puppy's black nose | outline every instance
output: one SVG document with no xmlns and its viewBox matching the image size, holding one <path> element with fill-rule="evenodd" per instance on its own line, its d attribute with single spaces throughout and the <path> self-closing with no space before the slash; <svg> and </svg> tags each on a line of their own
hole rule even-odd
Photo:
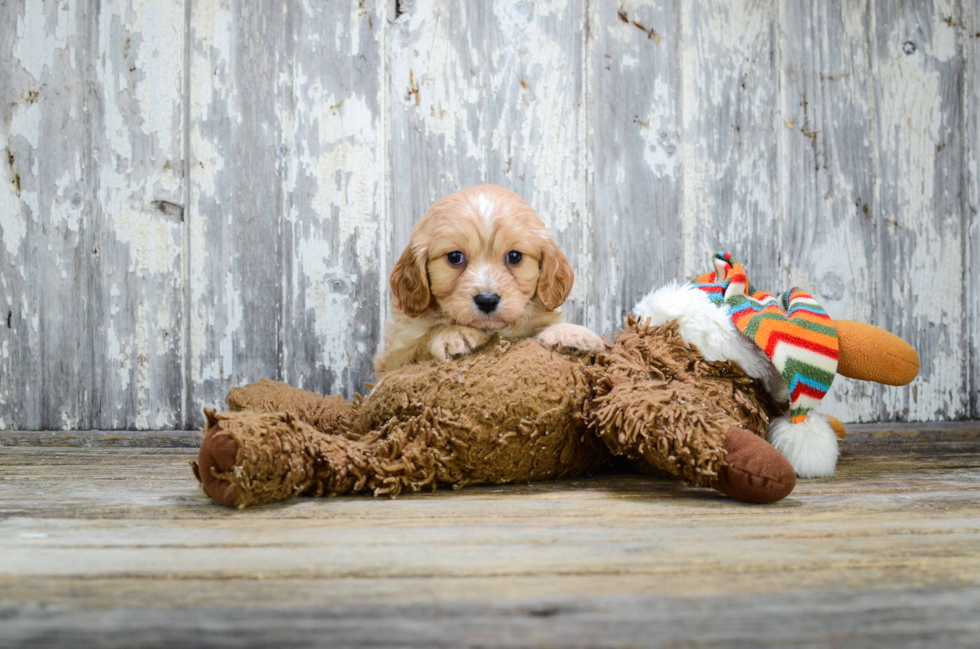
<svg viewBox="0 0 980 649">
<path fill-rule="evenodd" d="M 500 300 L 499 294 L 482 293 L 476 295 L 473 299 L 478 308 L 485 313 L 488 314 L 492 313 L 496 308 Z"/>
</svg>

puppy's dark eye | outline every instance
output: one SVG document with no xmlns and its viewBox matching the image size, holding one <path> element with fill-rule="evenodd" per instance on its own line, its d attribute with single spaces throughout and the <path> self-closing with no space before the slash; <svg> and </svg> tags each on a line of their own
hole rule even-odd
<svg viewBox="0 0 980 649">
<path fill-rule="evenodd" d="M 523 257 L 522 253 L 516 250 L 512 250 L 507 253 L 506 258 L 507 263 L 515 265 L 520 263 Z"/>
<path fill-rule="evenodd" d="M 454 251 L 447 254 L 447 261 L 452 265 L 457 266 L 462 264 L 465 260 L 463 253 L 459 251 Z"/>
</svg>

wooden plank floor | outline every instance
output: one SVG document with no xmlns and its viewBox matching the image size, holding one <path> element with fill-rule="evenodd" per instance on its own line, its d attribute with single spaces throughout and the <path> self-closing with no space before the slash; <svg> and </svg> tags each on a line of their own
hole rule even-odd
<svg viewBox="0 0 980 649">
<path fill-rule="evenodd" d="M 366 498 L 306 499 L 240 512 L 214 507 L 198 489 L 186 462 L 194 456 L 193 435 L 157 435 L 154 448 L 134 444 L 133 435 L 0 434 L 0 647 L 90 646 L 462 646 L 811 647 L 842 646 L 977 647 L 980 641 L 980 428 L 970 424 L 925 430 L 864 427 L 851 436 L 835 478 L 803 482 L 789 499 L 769 507 L 741 505 L 704 490 L 682 488 L 669 481 L 632 476 L 611 476 L 527 486 L 481 487 L 388 500 Z"/>
</svg>

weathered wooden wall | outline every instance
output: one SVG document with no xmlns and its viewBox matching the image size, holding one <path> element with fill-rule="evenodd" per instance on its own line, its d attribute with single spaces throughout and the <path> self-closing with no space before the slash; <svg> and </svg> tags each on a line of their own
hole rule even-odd
<svg viewBox="0 0 980 649">
<path fill-rule="evenodd" d="M 199 426 L 201 406 L 220 404 L 227 387 L 266 375 L 319 391 L 351 393 L 371 378 L 371 362 L 389 306 L 386 277 L 413 224 L 435 198 L 479 181 L 503 184 L 523 194 L 547 221 L 578 270 L 570 317 L 609 335 L 632 304 L 654 285 L 703 272 L 711 252 L 723 247 L 743 259 L 758 286 L 775 289 L 797 283 L 814 291 L 834 315 L 879 323 L 915 343 L 923 359 L 922 377 L 908 389 L 884 388 L 840 380 L 828 409 L 848 420 L 980 418 L 976 375 L 980 369 L 980 171 L 980 2 L 895 2 L 882 0 L 665 2 L 417 0 L 342 2 L 10 0 L 0 3 L 0 417 L 0 429 L 175 428 Z"/>
</svg>

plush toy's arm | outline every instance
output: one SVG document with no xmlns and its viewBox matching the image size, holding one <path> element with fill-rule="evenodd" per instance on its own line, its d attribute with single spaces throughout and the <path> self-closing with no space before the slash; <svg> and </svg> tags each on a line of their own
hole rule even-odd
<svg viewBox="0 0 980 649">
<path fill-rule="evenodd" d="M 919 370 L 919 359 L 914 349 L 907 343 L 898 337 L 876 326 L 854 321 L 834 320 L 838 335 L 839 355 L 837 374 L 851 378 L 896 386 L 908 385 L 917 375 Z"/>
</svg>

